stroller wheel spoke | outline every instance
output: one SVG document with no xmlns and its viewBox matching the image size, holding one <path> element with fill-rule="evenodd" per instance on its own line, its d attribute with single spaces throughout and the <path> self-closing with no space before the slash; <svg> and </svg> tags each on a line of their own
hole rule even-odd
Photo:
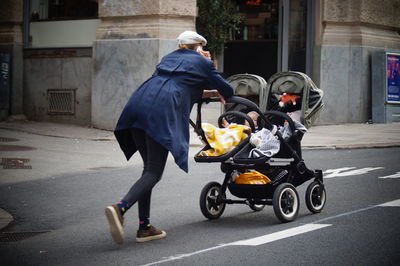
<svg viewBox="0 0 400 266">
<path fill-rule="evenodd" d="M 207 198 L 207 202 L 209 206 L 213 206 L 215 202 L 212 198 Z"/>
<path fill-rule="evenodd" d="M 320 190 L 321 189 L 317 188 L 313 191 L 312 197 L 312 201 L 314 205 L 315 206 L 317 207 L 321 205 L 321 201 Z"/>
</svg>

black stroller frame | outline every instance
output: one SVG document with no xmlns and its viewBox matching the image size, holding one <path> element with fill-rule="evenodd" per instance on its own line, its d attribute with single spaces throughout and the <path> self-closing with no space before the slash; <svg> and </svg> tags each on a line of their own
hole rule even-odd
<svg viewBox="0 0 400 266">
<path fill-rule="evenodd" d="M 221 128 L 223 119 L 235 117 L 240 117 L 248 122 L 254 133 L 255 127 L 254 123 L 249 116 L 238 111 L 233 111 L 238 105 L 242 105 L 259 114 L 258 125 L 274 132 L 281 144 L 280 152 L 275 156 L 269 157 L 263 156 L 256 158 L 248 158 L 248 152 L 252 147 L 249 142 L 250 136 L 229 152 L 220 156 L 199 156 L 200 152 L 210 148 L 201 127 L 201 104 L 220 100 L 218 99 L 202 99 L 197 105 L 197 116 L 196 123 L 191 122 L 196 132 L 207 145 L 195 155 L 195 162 L 221 162 L 221 170 L 226 174 L 223 183 L 209 182 L 202 190 L 200 197 L 200 208 L 204 216 L 209 219 L 218 219 L 224 211 L 226 204 L 245 204 L 255 211 L 260 211 L 267 205 L 272 205 L 276 216 L 282 222 L 289 222 L 295 220 L 299 211 L 300 202 L 296 187 L 313 178 L 306 191 L 306 206 L 313 213 L 320 213 L 325 205 L 326 193 L 323 181 L 323 175 L 321 170 L 313 171 L 307 168 L 302 157 L 301 148 L 301 141 L 303 133 L 297 130 L 293 121 L 287 114 L 277 111 L 267 111 L 262 113 L 256 104 L 247 99 L 236 96 L 232 96 L 225 101 L 233 105 L 219 117 L 218 123 Z M 237 184 L 231 180 L 236 171 L 245 171 L 249 169 L 259 171 L 270 178 L 271 182 L 264 185 L 244 184 Z M 288 139 L 284 139 L 282 135 L 270 121 L 270 117 L 280 117 L 287 121 L 292 133 Z M 241 199 L 228 199 L 226 195 L 227 189 L 233 195 Z"/>
</svg>

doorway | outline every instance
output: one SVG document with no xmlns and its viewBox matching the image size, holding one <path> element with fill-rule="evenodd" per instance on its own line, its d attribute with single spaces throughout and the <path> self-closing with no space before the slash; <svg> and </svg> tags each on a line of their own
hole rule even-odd
<svg viewBox="0 0 400 266">
<path fill-rule="evenodd" d="M 238 31 L 231 35 L 231 41 L 227 42 L 224 49 L 224 75 L 229 76 L 241 73 L 248 73 L 258 75 L 266 79 L 276 72 L 277 68 L 279 28 L 279 0 L 262 1 L 258 0 L 251 1 L 241 0 L 237 1 L 238 7 L 238 11 L 243 18 L 243 22 Z"/>
<path fill-rule="evenodd" d="M 243 22 L 239 30 L 231 34 L 231 40 L 225 44 L 224 51 L 224 75 L 228 77 L 235 74 L 244 73 L 256 74 L 267 80 L 275 73 L 285 71 L 299 71 L 305 73 L 310 74 L 312 58 L 312 20 L 312 11 L 311 13 L 312 0 L 237 0 L 238 12 L 243 16 Z"/>
</svg>

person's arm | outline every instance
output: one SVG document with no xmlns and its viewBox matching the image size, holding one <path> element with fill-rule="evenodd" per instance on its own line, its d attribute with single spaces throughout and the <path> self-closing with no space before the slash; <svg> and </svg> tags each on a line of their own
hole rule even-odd
<svg viewBox="0 0 400 266">
<path fill-rule="evenodd" d="M 225 97 L 223 98 L 228 98 L 234 95 L 234 90 L 228 82 L 219 74 L 211 63 L 210 68 L 208 74 L 208 80 L 212 88 L 215 88 L 221 96 Z"/>
</svg>

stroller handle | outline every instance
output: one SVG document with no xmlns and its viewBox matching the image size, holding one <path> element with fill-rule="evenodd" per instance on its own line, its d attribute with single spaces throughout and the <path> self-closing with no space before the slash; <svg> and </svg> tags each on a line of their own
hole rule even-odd
<svg viewBox="0 0 400 266">
<path fill-rule="evenodd" d="M 256 112 L 261 114 L 261 112 L 258 106 L 253 102 L 245 98 L 237 96 L 232 96 L 226 99 L 225 98 L 226 103 L 233 103 L 245 105 L 246 106 L 253 110 L 251 111 L 256 111 Z"/>
<path fill-rule="evenodd" d="M 261 114 L 261 112 L 258 106 L 253 102 L 245 98 L 238 96 L 232 96 L 228 98 L 225 98 L 225 102 L 228 104 L 240 104 L 245 106 Z M 199 100 L 199 103 L 205 103 L 207 104 L 211 102 L 218 102 L 222 101 L 218 98 L 213 97 L 211 98 L 203 98 Z"/>
<path fill-rule="evenodd" d="M 253 102 L 252 101 L 242 97 L 237 96 L 233 96 L 226 99 L 224 100 L 228 103 L 231 103 L 235 105 L 239 104 L 243 105 L 247 107 L 252 111 L 254 111 L 258 113 L 259 115 L 259 119 L 260 119 L 265 123 L 264 125 L 270 130 L 274 129 L 273 128 L 273 124 L 270 123 L 266 118 L 257 105 Z"/>
<path fill-rule="evenodd" d="M 267 111 L 263 114 L 266 116 L 270 115 L 275 116 L 276 116 L 280 117 L 284 119 L 288 122 L 290 130 L 292 130 L 291 131 L 293 135 L 296 129 L 295 125 L 291 117 L 289 116 L 285 113 L 278 111 Z"/>
</svg>

